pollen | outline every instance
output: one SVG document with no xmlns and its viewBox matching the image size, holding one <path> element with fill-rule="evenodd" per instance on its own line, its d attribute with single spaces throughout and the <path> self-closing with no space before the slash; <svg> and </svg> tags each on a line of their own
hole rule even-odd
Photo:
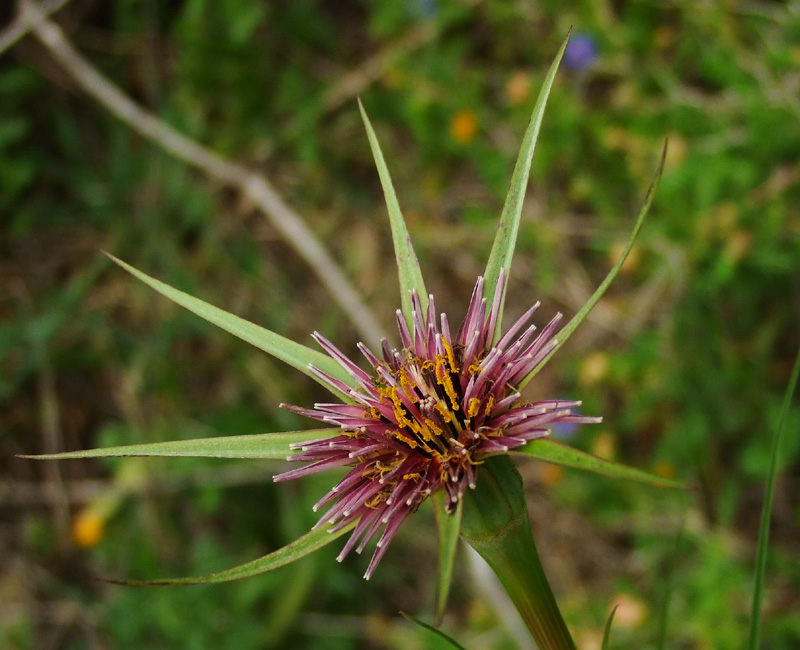
<svg viewBox="0 0 800 650">
<path fill-rule="evenodd" d="M 485 408 L 485 415 L 486 417 L 490 417 L 493 408 L 495 403 L 495 399 L 493 395 L 490 395 L 487 401 Z"/>
<path fill-rule="evenodd" d="M 399 430 L 392 432 L 393 437 L 394 437 L 402 442 L 412 449 L 412 450 L 419 446 L 419 443 L 410 436 Z"/>
<path fill-rule="evenodd" d="M 437 377 L 437 382 L 444 387 L 445 392 L 450 399 L 452 411 L 458 411 L 459 409 L 458 397 L 455 390 L 452 380 L 449 373 L 443 372 L 441 377 Z"/>
<path fill-rule="evenodd" d="M 452 373 L 457 373 L 459 369 L 456 364 L 454 356 L 453 351 L 447 340 L 442 336 L 442 342 L 445 349 L 448 361 L 450 365 L 450 369 Z"/>
</svg>

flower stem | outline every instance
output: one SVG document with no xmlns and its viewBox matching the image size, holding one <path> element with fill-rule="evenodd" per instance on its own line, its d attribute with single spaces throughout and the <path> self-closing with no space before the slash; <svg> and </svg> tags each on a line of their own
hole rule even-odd
<svg viewBox="0 0 800 650">
<path fill-rule="evenodd" d="M 575 645 L 564 622 L 542 567 L 533 538 L 521 478 L 515 467 L 506 456 L 498 456 L 486 460 L 481 468 L 476 489 L 470 492 L 464 502 L 462 536 L 490 565 L 519 611 L 540 650 L 575 650 Z"/>
</svg>

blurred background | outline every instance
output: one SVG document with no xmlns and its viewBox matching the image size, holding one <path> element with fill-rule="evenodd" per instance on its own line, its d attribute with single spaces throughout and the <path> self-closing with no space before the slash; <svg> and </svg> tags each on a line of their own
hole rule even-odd
<svg viewBox="0 0 800 650">
<path fill-rule="evenodd" d="M 166 301 L 107 260 L 103 249 L 194 295 L 306 344 L 315 328 L 349 352 L 370 327 L 339 303 L 305 259 L 309 244 L 287 239 L 280 209 L 266 210 L 243 187 L 247 171 L 259 173 L 317 237 L 392 340 L 399 295 L 386 210 L 356 102 L 360 95 L 377 131 L 430 289 L 452 322 L 460 322 L 474 281 L 485 265 L 518 148 L 544 75 L 570 25 L 575 33 L 551 94 L 538 145 L 511 278 L 507 318 L 540 299 L 540 326 L 559 310 L 572 317 L 603 278 L 624 246 L 668 136 L 666 171 L 649 219 L 619 279 L 576 335 L 529 388 L 528 396 L 584 399 L 583 413 L 603 415 L 604 424 L 555 433 L 583 450 L 693 484 L 682 494 L 522 460 L 537 544 L 579 648 L 598 648 L 607 614 L 618 603 L 613 638 L 618 647 L 653 648 L 662 634 L 669 649 L 740 648 L 748 628 L 756 541 L 771 439 L 800 333 L 800 3 L 760 0 L 527 2 L 418 0 L 362 2 L 215 0 L 60 0 L 50 18 L 31 29 L 17 1 L 0 6 L 0 527 L 0 646 L 13 649 L 198 648 L 436 649 L 440 642 L 398 616 L 400 610 L 431 620 L 435 592 L 436 538 L 432 513 L 425 507 L 403 528 L 371 582 L 361 580 L 368 557 L 334 561 L 339 543 L 282 570 L 236 583 L 182 588 L 125 588 L 98 582 L 94 578 L 153 578 L 206 573 L 249 561 L 295 539 L 316 521 L 310 506 L 330 487 L 331 475 L 273 486 L 280 463 L 188 459 L 36 462 L 13 456 L 119 444 L 308 428 L 308 423 L 276 407 L 280 401 L 307 405 L 324 396 L 314 382 Z M 775 500 L 764 612 L 764 648 L 800 648 L 800 409 L 795 401 L 787 422 Z M 461 548 L 445 630 L 472 649 L 521 647 L 490 587 Z M 205 148 L 184 150 L 184 160 L 118 118 L 119 109 L 98 98 L 104 78 L 163 125 Z M 213 166 L 236 165 L 227 178 Z M 133 126 L 153 125 L 136 112 Z"/>
</svg>

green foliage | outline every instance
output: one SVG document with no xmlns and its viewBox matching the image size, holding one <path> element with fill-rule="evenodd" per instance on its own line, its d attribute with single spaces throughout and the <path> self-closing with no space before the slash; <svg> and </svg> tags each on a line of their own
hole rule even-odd
<svg viewBox="0 0 800 650">
<path fill-rule="evenodd" d="M 675 531 L 684 513 L 664 492 L 575 471 L 547 476 L 539 463 L 523 462 L 537 539 L 549 576 L 568 596 L 565 615 L 577 639 L 599 639 L 618 593 L 630 594 L 648 614 L 638 621 L 618 609 L 612 634 L 615 647 L 640 647 L 656 641 L 662 577 L 675 555 L 665 647 L 738 647 L 747 633 L 762 484 L 769 470 L 770 444 L 797 344 L 796 296 L 800 262 L 796 21 L 780 3 L 573 3 L 425 2 L 342 4 L 193 0 L 181 3 L 120 0 L 114 3 L 68 3 L 60 17 L 77 47 L 128 94 L 184 133 L 266 175 L 343 263 L 389 331 L 399 301 L 381 189 L 358 115 L 355 92 L 359 92 L 378 131 L 429 288 L 455 323 L 476 277 L 484 269 L 519 144 L 548 65 L 570 25 L 596 40 L 598 60 L 586 70 L 562 69 L 554 82 L 537 146 L 505 305 L 509 317 L 542 298 L 542 322 L 559 309 L 571 318 L 620 255 L 666 135 L 671 147 L 649 221 L 614 285 L 580 329 L 527 388 L 535 399 L 540 381 L 584 402 L 583 412 L 604 416 L 604 424 L 571 434 L 569 444 L 600 457 L 692 483 L 681 553 L 674 554 Z M 1 495 L 9 523 L 0 533 L 3 612 L 0 646 L 45 647 L 56 637 L 67 647 L 412 648 L 432 647 L 427 633 L 394 619 L 400 609 L 427 617 L 434 607 L 437 547 L 432 519 L 399 536 L 374 580 L 361 582 L 358 559 L 335 563 L 336 542 L 296 565 L 240 583 L 145 590 L 104 585 L 89 579 L 203 574 L 266 554 L 308 531 L 315 519 L 310 507 L 330 487 L 311 478 L 294 489 L 274 490 L 271 465 L 200 459 L 67 462 L 59 466 L 68 498 L 65 530 L 53 500 L 54 471 L 13 455 L 300 429 L 309 424 L 276 408 L 281 401 L 306 404 L 329 398 L 314 382 L 170 304 L 113 267 L 99 252 L 102 248 L 174 286 L 303 344 L 315 328 L 349 352 L 353 330 L 298 259 L 250 206 L 134 135 L 75 88 L 30 38 L 0 58 L 0 258 L 0 472 L 11 487 Z M 787 650 L 800 644 L 800 621 L 794 612 L 800 581 L 794 550 L 799 514 L 790 492 L 774 511 L 761 635 L 765 647 Z M 467 647 L 515 647 L 458 561 L 445 625 Z M 68 525 L 100 495 L 97 490 L 120 493 L 95 546 L 77 549 Z M 789 406 L 780 469 L 791 481 L 798 471 L 797 401 Z M 348 94 L 332 93 L 351 70 L 369 83 Z M 55 444 L 43 434 L 44 415 L 57 405 Z M 380 51 L 388 53 L 378 73 L 362 64 Z M 407 44 L 407 35 L 431 27 L 433 36 Z M 69 612 L 69 625 L 45 612 Z M 467 115 L 456 138 L 456 115 Z"/>
</svg>

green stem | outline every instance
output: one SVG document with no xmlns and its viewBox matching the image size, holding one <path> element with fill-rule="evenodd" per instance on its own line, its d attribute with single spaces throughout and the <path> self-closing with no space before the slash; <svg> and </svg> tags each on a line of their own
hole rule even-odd
<svg viewBox="0 0 800 650">
<path fill-rule="evenodd" d="M 533 539 L 521 477 L 507 456 L 488 458 L 480 469 L 477 488 L 470 492 L 464 502 L 462 536 L 490 565 L 519 611 L 540 650 L 575 650 L 575 645 L 564 622 L 542 567 Z"/>
</svg>

